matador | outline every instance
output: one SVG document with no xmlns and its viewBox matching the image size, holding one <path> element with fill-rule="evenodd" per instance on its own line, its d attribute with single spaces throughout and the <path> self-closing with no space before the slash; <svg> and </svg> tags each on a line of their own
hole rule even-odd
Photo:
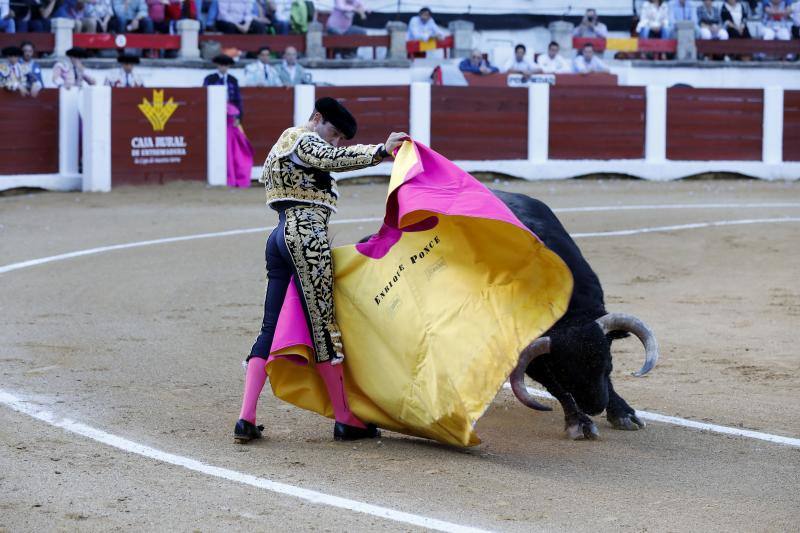
<svg viewBox="0 0 800 533">
<path fill-rule="evenodd" d="M 315 367 L 325 383 L 335 416 L 334 437 L 337 441 L 379 437 L 379 431 L 373 424 L 365 424 L 350 411 L 344 386 L 344 377 L 341 364 L 344 359 L 341 334 L 335 318 L 333 292 L 333 270 L 328 225 L 332 213 L 336 212 L 338 193 L 335 179 L 331 173 L 358 169 L 376 165 L 389 156 L 409 135 L 399 132 L 391 133 L 384 144 L 337 146 L 344 140 L 351 140 L 357 132 L 357 123 L 351 113 L 335 99 L 326 97 L 316 101 L 315 109 L 306 125 L 285 130 L 270 151 L 264 164 L 261 181 L 265 184 L 267 205 L 278 212 L 279 223 L 269 236 L 266 245 L 267 285 L 261 331 L 248 356 L 242 407 L 234 432 L 234 440 L 242 444 L 262 437 L 263 426 L 256 426 L 257 401 L 267 379 L 266 370 L 279 315 L 292 277 L 297 287 L 314 348 Z"/>
</svg>

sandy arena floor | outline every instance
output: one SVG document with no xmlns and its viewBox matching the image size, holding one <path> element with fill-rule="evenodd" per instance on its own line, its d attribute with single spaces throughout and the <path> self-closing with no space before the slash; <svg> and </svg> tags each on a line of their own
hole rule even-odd
<svg viewBox="0 0 800 533">
<path fill-rule="evenodd" d="M 601 441 L 575 443 L 564 438 L 562 412 L 536 413 L 523 407 L 504 389 L 478 427 L 485 444 L 466 451 L 389 433 L 377 442 L 332 443 L 330 421 L 281 403 L 265 391 L 259 413 L 269 438 L 245 447 L 233 444 L 230 434 L 239 410 L 243 359 L 259 327 L 264 285 L 263 247 L 266 231 L 117 250 L 0 273 L 0 531 L 67 530 L 415 530 L 407 523 L 311 502 L 126 452 L 8 408 L 10 394 L 52 414 L 55 423 L 66 417 L 133 442 L 227 469 L 454 524 L 493 530 L 790 531 L 800 524 L 800 448 L 652 422 L 642 432 L 616 432 L 600 417 Z M 800 221 L 665 230 L 624 236 L 588 236 L 577 241 L 603 281 L 609 309 L 634 313 L 655 327 L 663 350 L 659 366 L 644 379 L 630 376 L 642 361 L 641 346 L 629 339 L 615 346 L 615 388 L 634 406 L 647 411 L 795 438 L 800 437 L 800 354 L 797 347 L 800 306 Z M 263 191 L 210 189 L 194 182 L 159 187 L 121 188 L 109 194 L 46 193 L 0 197 L 0 265 L 112 244 L 273 225 L 277 218 L 263 206 Z M 717 204 L 713 207 L 566 212 L 560 215 L 570 232 L 588 233 L 723 221 L 800 217 L 800 184 L 747 181 L 689 181 L 666 183 L 579 180 L 547 183 L 502 182 L 496 187 L 533 194 L 555 207 L 691 204 Z M 348 219 L 381 217 L 386 184 L 344 185 L 333 243 L 350 243 L 377 228 L 377 222 L 340 223 Z"/>
</svg>

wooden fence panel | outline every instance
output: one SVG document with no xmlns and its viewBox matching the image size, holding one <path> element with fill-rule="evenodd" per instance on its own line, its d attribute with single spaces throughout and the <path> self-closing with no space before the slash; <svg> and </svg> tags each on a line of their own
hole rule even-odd
<svg viewBox="0 0 800 533">
<path fill-rule="evenodd" d="M 753 160 L 762 160 L 763 93 L 762 89 L 715 89 L 669 88 L 667 92 L 667 158 L 671 160 Z"/>
<path fill-rule="evenodd" d="M 317 87 L 315 96 L 319 98 L 327 96 L 335 98 L 348 108 L 357 120 L 358 127 L 356 137 L 344 144 L 354 144 L 358 143 L 371 144 L 383 143 L 392 131 L 409 131 L 410 86 L 367 86 L 363 87 L 349 86 L 339 87 Z"/>
<path fill-rule="evenodd" d="M 111 155 L 112 186 L 123 184 L 156 184 L 176 180 L 207 180 L 207 92 L 205 88 L 121 88 L 112 90 Z M 149 116 L 143 109 L 151 110 Z"/>
<path fill-rule="evenodd" d="M 246 134 L 254 149 L 254 166 L 260 166 L 271 148 L 285 129 L 293 126 L 294 112 L 294 87 L 280 87 L 260 88 L 241 88 L 244 115 L 243 126 Z"/>
<path fill-rule="evenodd" d="M 528 90 L 517 88 L 431 86 L 431 147 L 450 159 L 471 160 L 494 160 L 527 159 L 528 113 Z"/>
<path fill-rule="evenodd" d="M 800 161 L 800 90 L 786 90 L 784 93 L 784 117 L 783 140 L 783 161 Z"/>
<path fill-rule="evenodd" d="M 644 87 L 598 86 L 585 87 L 556 85 L 550 89 L 549 138 L 549 159 L 640 159 L 644 157 L 646 99 Z"/>
<path fill-rule="evenodd" d="M 17 93 L 0 91 L 0 111 L 3 126 L 0 130 L 0 174 L 40 174 L 59 173 L 59 94 L 57 89 L 43 89 L 37 98 L 24 98 Z"/>
</svg>

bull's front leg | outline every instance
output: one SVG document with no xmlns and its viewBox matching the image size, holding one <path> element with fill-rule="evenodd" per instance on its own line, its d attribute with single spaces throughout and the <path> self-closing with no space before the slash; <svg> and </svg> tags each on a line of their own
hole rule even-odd
<svg viewBox="0 0 800 533">
<path fill-rule="evenodd" d="M 610 378 L 608 378 L 609 401 L 606 410 L 606 418 L 613 428 L 621 430 L 636 430 L 644 428 L 646 424 L 636 416 L 636 411 L 622 397 L 618 395 L 614 389 Z"/>
<path fill-rule="evenodd" d="M 565 430 L 569 439 L 576 440 L 588 439 L 592 440 L 599 437 L 599 430 L 591 418 L 580 410 L 572 395 L 563 388 L 552 375 L 547 366 L 543 364 L 534 369 L 529 367 L 528 372 L 531 377 L 543 385 L 547 390 L 561 404 L 565 418 Z"/>
</svg>

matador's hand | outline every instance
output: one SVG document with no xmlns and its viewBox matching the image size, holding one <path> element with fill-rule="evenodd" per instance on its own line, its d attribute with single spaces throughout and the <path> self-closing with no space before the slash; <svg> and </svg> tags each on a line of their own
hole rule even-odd
<svg viewBox="0 0 800 533">
<path fill-rule="evenodd" d="M 389 136 L 384 144 L 384 148 L 391 156 L 393 153 L 405 140 L 410 140 L 410 136 L 404 132 L 392 132 Z"/>
</svg>

